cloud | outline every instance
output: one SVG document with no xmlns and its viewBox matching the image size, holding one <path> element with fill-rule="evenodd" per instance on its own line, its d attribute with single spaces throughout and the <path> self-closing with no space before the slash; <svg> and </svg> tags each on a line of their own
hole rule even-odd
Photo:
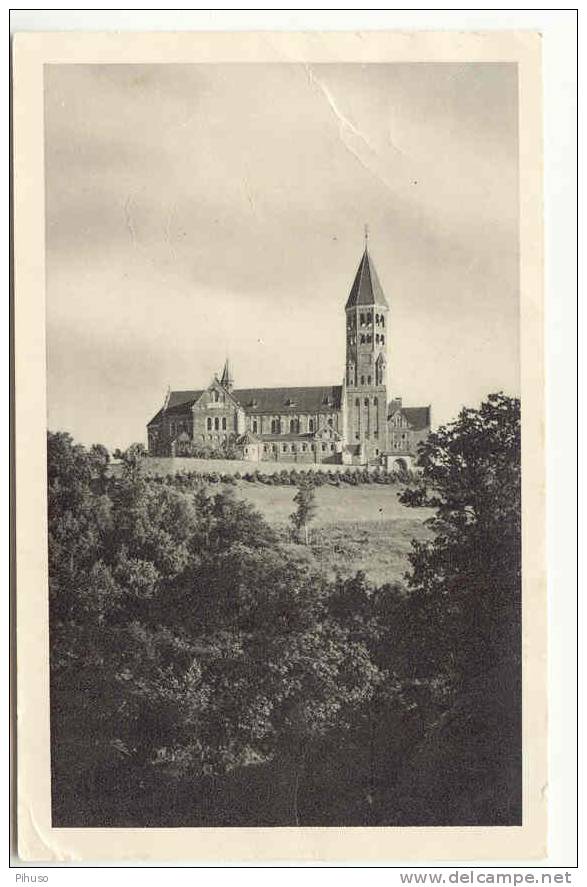
<svg viewBox="0 0 587 887">
<path fill-rule="evenodd" d="M 117 420 L 103 416 L 102 430 L 120 443 L 139 437 L 152 404 L 154 384 L 203 385 L 201 375 L 220 365 L 229 344 L 240 383 L 338 381 L 342 373 L 344 337 L 343 307 L 359 256 L 364 222 L 369 222 L 373 255 L 392 306 L 392 388 L 400 384 L 404 395 L 437 404 L 436 417 L 447 418 L 478 393 L 480 383 L 516 389 L 518 369 L 517 109 L 515 68 L 508 65 L 276 65 L 49 66 L 46 73 L 47 293 L 49 370 L 52 380 L 52 421 L 68 423 L 84 439 L 90 426 L 79 391 L 96 389 L 96 381 L 82 359 L 71 377 L 67 353 L 80 358 L 79 341 L 94 366 L 93 353 L 133 375 L 141 352 L 150 356 L 131 393 L 105 377 L 106 400 L 117 403 Z"/>
</svg>

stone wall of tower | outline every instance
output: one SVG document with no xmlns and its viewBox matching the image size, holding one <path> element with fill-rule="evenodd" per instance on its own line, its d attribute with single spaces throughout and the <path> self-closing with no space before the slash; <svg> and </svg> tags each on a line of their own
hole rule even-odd
<svg viewBox="0 0 587 887">
<path fill-rule="evenodd" d="M 346 308 L 346 361 L 345 384 L 346 440 L 349 446 L 361 447 L 362 452 L 368 461 L 377 459 L 387 446 L 387 401 L 386 356 L 387 348 L 388 306 L 374 305 L 354 305 Z"/>
</svg>

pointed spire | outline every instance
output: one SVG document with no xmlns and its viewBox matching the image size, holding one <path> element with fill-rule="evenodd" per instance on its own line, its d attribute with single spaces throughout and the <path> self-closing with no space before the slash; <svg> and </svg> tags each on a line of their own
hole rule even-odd
<svg viewBox="0 0 587 887">
<path fill-rule="evenodd" d="M 164 401 L 163 408 L 162 406 L 163 411 L 166 411 L 168 407 L 171 396 L 171 390 L 170 385 L 168 385 Z"/>
<path fill-rule="evenodd" d="M 234 379 L 232 373 L 230 362 L 228 356 L 225 361 L 225 362 L 220 381 L 220 383 L 227 391 L 231 391 L 234 385 Z"/>
<path fill-rule="evenodd" d="M 364 252 L 358 267 L 346 305 L 346 309 L 359 305 L 376 305 L 389 307 L 377 275 L 373 261 L 368 251 L 368 226 L 365 224 L 365 243 Z"/>
</svg>

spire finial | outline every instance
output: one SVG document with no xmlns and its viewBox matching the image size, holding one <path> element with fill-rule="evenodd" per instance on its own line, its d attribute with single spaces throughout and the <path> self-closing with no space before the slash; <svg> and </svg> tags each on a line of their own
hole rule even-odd
<svg viewBox="0 0 587 887">
<path fill-rule="evenodd" d="M 227 356 L 225 362 L 220 381 L 220 383 L 226 390 L 231 391 L 233 387 L 234 383 L 229 356 Z"/>
<path fill-rule="evenodd" d="M 364 240 L 365 250 L 366 250 L 368 246 L 369 228 L 368 223 L 365 223 L 364 228 Z"/>
</svg>

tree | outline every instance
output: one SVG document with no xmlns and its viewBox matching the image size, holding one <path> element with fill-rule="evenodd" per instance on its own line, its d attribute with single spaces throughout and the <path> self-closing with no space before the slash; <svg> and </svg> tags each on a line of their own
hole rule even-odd
<svg viewBox="0 0 587 887">
<path fill-rule="evenodd" d="M 296 511 L 289 517 L 295 530 L 299 535 L 303 529 L 305 544 L 308 545 L 308 529 L 309 525 L 315 517 L 317 509 L 314 484 L 312 480 L 307 479 L 299 484 L 298 490 L 293 500 L 297 507 Z"/>
<path fill-rule="evenodd" d="M 148 451 L 142 443 L 132 443 L 122 455 L 123 464 L 126 472 L 130 474 L 135 474 L 140 472 L 143 462 L 148 456 Z"/>
<path fill-rule="evenodd" d="M 78 447 L 68 435 L 52 435 L 48 442 L 49 504 L 52 757 L 54 821 L 60 825 L 145 824 L 157 816 L 156 785 L 198 784 L 209 775 L 220 777 L 256 762 L 273 766 L 276 799 L 285 804 L 280 821 L 287 825 L 299 822 L 299 784 L 308 751 L 321 737 L 352 722 L 353 712 L 367 703 L 380 676 L 363 641 L 334 619 L 327 608 L 328 588 L 309 554 L 281 543 L 259 513 L 232 494 L 183 491 L 173 481 L 158 484 L 140 470 L 141 450 L 133 448 L 120 478 L 103 475 L 102 450 Z"/>
<path fill-rule="evenodd" d="M 401 640 L 407 649 L 418 643 L 419 655 L 413 659 L 409 675 L 414 679 L 443 681 L 449 688 L 450 704 L 415 756 L 413 767 L 399 786 L 411 800 L 410 817 L 424 817 L 418 824 L 516 824 L 521 818 L 521 543 L 520 402 L 501 393 L 490 395 L 479 409 L 463 409 L 455 422 L 437 429 L 420 447 L 418 462 L 423 474 L 403 492 L 401 499 L 407 505 L 433 507 L 436 514 L 427 522 L 434 533 L 432 541 L 413 543 L 409 580 L 410 594 Z"/>
</svg>

